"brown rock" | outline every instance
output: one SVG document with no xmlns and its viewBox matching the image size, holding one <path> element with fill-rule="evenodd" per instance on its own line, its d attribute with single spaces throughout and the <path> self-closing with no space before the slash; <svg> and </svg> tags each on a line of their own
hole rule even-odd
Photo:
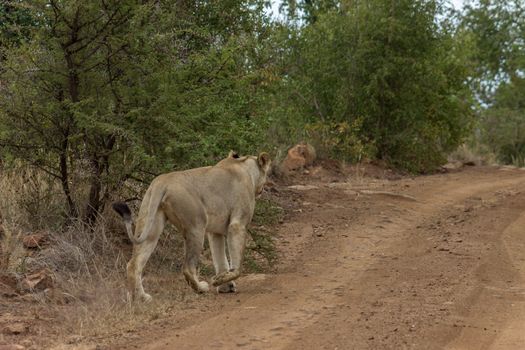
<svg viewBox="0 0 525 350">
<path fill-rule="evenodd" d="M 25 348 L 24 346 L 16 344 L 10 344 L 8 345 L 0 345 L 0 350 L 24 350 Z"/>
<path fill-rule="evenodd" d="M 15 297 L 18 296 L 15 289 L 8 285 L 4 284 L 0 282 L 0 296 L 7 298 Z"/>
<path fill-rule="evenodd" d="M 4 327 L 4 333 L 7 334 L 13 334 L 15 335 L 27 333 L 28 327 L 25 323 L 19 322 L 14 322 L 16 323 L 9 324 Z"/>
<path fill-rule="evenodd" d="M 457 162 L 450 162 L 446 164 L 441 167 L 443 170 L 448 171 L 460 169 L 463 165 L 461 162 L 455 161 Z"/>
<path fill-rule="evenodd" d="M 33 249 L 36 248 L 40 248 L 48 242 L 48 235 L 44 233 L 34 233 L 36 234 L 31 234 L 24 237 L 23 240 L 23 244 L 25 248 Z"/>
<path fill-rule="evenodd" d="M 27 276 L 20 282 L 20 289 L 24 291 L 29 291 L 44 290 L 53 286 L 53 275 L 51 271 L 47 269 L 43 269 Z"/>
<path fill-rule="evenodd" d="M 0 295 L 4 296 L 5 297 L 12 297 L 17 295 L 16 293 L 18 282 L 18 280 L 15 274 L 9 273 L 4 273 L 0 274 Z"/>
</svg>

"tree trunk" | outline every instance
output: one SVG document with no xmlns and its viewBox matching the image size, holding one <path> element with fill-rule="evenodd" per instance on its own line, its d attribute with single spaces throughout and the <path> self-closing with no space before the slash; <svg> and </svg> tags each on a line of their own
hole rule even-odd
<svg viewBox="0 0 525 350">
<path fill-rule="evenodd" d="M 85 214 L 85 222 L 92 226 L 96 223 L 97 218 L 101 204 L 100 196 L 102 185 L 101 177 L 102 173 L 102 168 L 98 157 L 95 153 L 90 160 L 91 164 L 91 176 L 89 196 Z"/>
<path fill-rule="evenodd" d="M 75 218 L 78 216 L 78 212 L 74 202 L 71 195 L 71 191 L 69 185 L 69 171 L 67 161 L 67 152 L 68 144 L 67 137 L 65 137 L 62 143 L 62 148 L 60 156 L 60 178 L 63 191 L 66 198 L 68 209 L 68 214 L 69 218 Z"/>
<path fill-rule="evenodd" d="M 103 155 L 93 154 L 90 160 L 91 166 L 91 178 L 89 195 L 85 217 L 85 222 L 92 226 L 96 223 L 99 213 L 104 210 L 105 202 L 108 198 L 108 190 L 107 185 L 104 195 L 100 195 L 102 194 L 103 183 L 102 178 L 104 172 L 108 173 L 109 169 L 109 153 L 113 148 L 117 138 L 113 135 L 109 135 L 108 137 L 103 139 L 100 143 L 100 147 L 103 151 Z"/>
</svg>

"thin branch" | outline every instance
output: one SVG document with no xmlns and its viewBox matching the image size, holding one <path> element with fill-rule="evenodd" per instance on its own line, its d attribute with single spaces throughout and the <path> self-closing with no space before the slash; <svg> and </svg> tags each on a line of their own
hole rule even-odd
<svg viewBox="0 0 525 350">
<path fill-rule="evenodd" d="M 325 120 L 325 118 L 319 106 L 315 97 L 314 98 L 314 102 L 313 104 L 319 116 L 322 120 Z M 312 104 L 298 91 L 296 90 L 293 92 L 299 97 L 308 105 Z"/>
<path fill-rule="evenodd" d="M 11 117 L 15 119 L 20 119 L 25 122 L 25 124 L 38 134 L 45 140 L 46 140 L 46 147 L 52 148 L 55 149 L 59 149 L 52 138 L 52 135 L 47 135 L 43 130 L 32 123 L 28 118 L 23 115 L 25 114 L 14 114 L 13 112 L 7 111 L 7 114 Z M 35 117 L 32 111 L 28 111 L 33 117 Z"/>
<path fill-rule="evenodd" d="M 87 42 L 78 47 L 71 50 L 70 51 L 71 55 L 79 52 L 88 46 L 96 40 L 103 34 L 112 22 L 115 17 L 118 13 L 118 9 L 112 13 L 108 19 L 100 29 L 96 30 L 92 37 L 88 39 L 87 37 L 80 38 L 74 43 L 78 42 L 81 42 L 87 40 Z M 100 16 L 103 18 L 104 14 Z M 126 14 L 130 13 L 128 11 Z M 75 43 L 70 44 L 72 45 Z"/>
<path fill-rule="evenodd" d="M 366 195 L 382 195 L 394 198 L 398 198 L 407 200 L 412 201 L 419 202 L 415 197 L 408 195 L 390 192 L 385 191 L 365 190 L 358 190 L 357 193 L 360 193 Z"/>
<path fill-rule="evenodd" d="M 67 26 L 72 29 L 72 25 L 66 19 L 62 14 L 61 10 L 55 0 L 50 0 L 50 4 L 52 8 L 55 15 L 56 19 L 62 19 Z"/>
<path fill-rule="evenodd" d="M 44 166 L 40 164 L 34 162 L 30 162 L 30 165 L 35 167 L 43 171 L 49 175 L 54 177 L 55 178 L 59 179 L 61 178 L 59 174 L 57 174 L 52 171 L 48 169 Z"/>
<path fill-rule="evenodd" d="M 100 66 L 105 64 L 107 60 L 112 58 L 116 55 L 122 51 L 128 46 L 127 44 L 123 44 L 122 46 L 110 55 L 96 63 L 82 70 L 83 73 L 88 72 Z"/>
<path fill-rule="evenodd" d="M 13 142 L 0 141 L 0 146 L 3 147 L 16 148 L 20 149 L 33 150 L 42 148 L 42 146 L 40 145 L 33 145 L 21 144 L 11 143 Z"/>
</svg>

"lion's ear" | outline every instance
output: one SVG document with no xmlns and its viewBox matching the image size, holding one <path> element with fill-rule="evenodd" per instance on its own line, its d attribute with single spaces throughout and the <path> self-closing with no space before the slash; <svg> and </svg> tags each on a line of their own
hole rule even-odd
<svg viewBox="0 0 525 350">
<path fill-rule="evenodd" d="M 239 154 L 236 152 L 232 150 L 231 150 L 228 155 L 228 158 L 232 158 L 236 159 L 239 158 Z"/>
<path fill-rule="evenodd" d="M 265 152 L 263 152 L 259 154 L 257 161 L 260 167 L 266 172 L 268 171 L 271 162 L 269 154 Z"/>
</svg>

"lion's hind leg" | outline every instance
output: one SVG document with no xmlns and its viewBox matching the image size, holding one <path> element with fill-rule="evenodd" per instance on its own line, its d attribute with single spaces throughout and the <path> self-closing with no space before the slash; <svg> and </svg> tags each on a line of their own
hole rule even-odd
<svg viewBox="0 0 525 350">
<path fill-rule="evenodd" d="M 226 254 L 226 239 L 225 235 L 221 234 L 208 233 L 208 238 L 216 275 L 229 271 L 230 267 Z M 236 292 L 236 287 L 235 282 L 231 281 L 216 287 L 219 293 L 232 293 Z"/>
<path fill-rule="evenodd" d="M 142 271 L 155 248 L 165 225 L 166 219 L 163 213 L 157 211 L 155 221 L 147 239 L 142 243 L 134 245 L 132 257 L 127 266 L 127 273 L 128 293 L 131 294 L 131 299 L 134 300 L 138 299 L 147 302 L 151 301 L 152 297 L 148 294 L 144 292 L 142 281 Z M 138 232 L 140 232 L 142 224 L 139 221 L 138 228 Z"/>
<path fill-rule="evenodd" d="M 183 270 L 184 275 L 187 282 L 196 292 L 201 293 L 209 291 L 209 284 L 205 281 L 200 281 L 198 277 L 197 268 L 203 246 L 205 234 L 204 229 L 193 229 L 187 231 L 185 235 L 185 260 Z"/>
</svg>

